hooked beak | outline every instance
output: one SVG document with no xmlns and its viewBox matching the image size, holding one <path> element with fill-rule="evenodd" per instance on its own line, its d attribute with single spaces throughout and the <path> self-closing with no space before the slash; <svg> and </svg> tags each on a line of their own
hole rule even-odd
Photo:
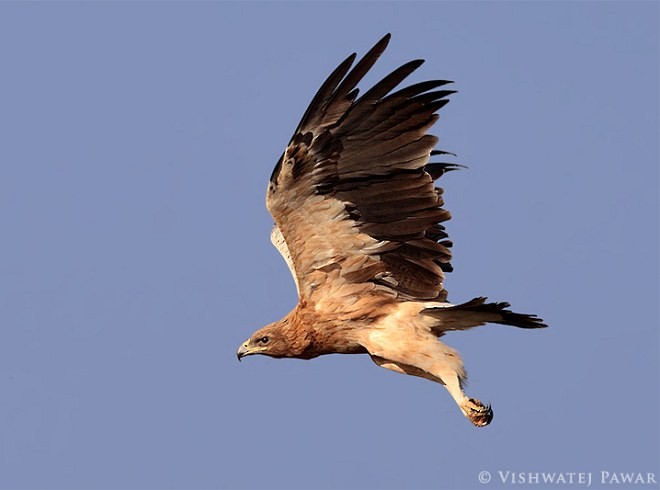
<svg viewBox="0 0 660 490">
<path fill-rule="evenodd" d="M 247 340 L 240 346 L 237 352 L 237 358 L 240 362 L 242 358 L 251 354 L 249 347 L 249 340 Z"/>
</svg>

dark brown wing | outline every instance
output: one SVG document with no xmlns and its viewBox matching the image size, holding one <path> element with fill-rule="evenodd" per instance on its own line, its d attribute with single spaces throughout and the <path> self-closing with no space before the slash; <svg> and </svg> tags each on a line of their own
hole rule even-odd
<svg viewBox="0 0 660 490">
<path fill-rule="evenodd" d="M 434 90 L 450 82 L 443 80 L 421 82 L 391 93 L 406 77 L 422 64 L 423 60 L 412 61 L 395 70 L 359 98 L 356 86 L 385 49 L 390 38 L 388 33 L 350 70 L 355 58 L 355 53 L 340 64 L 319 89 L 272 174 L 267 195 L 267 205 L 276 223 L 274 234 L 280 240 L 278 247 L 287 260 L 298 285 L 301 298 L 310 298 L 313 293 L 334 294 L 343 287 L 355 293 L 374 288 L 385 290 L 401 299 L 444 300 L 443 271 L 451 271 L 449 243 L 442 222 L 450 218 L 449 212 L 443 209 L 442 190 L 435 187 L 432 181 L 457 165 L 442 163 L 429 164 L 430 155 L 445 153 L 433 150 L 438 138 L 426 133 L 438 118 L 436 112 L 449 101 L 445 98 L 454 91 Z"/>
</svg>

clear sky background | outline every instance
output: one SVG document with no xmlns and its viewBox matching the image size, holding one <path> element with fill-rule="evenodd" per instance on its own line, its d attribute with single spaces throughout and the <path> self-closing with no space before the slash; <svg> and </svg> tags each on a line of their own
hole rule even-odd
<svg viewBox="0 0 660 490">
<path fill-rule="evenodd" d="M 600 472 L 654 472 L 659 477 L 658 252 L 658 2 L 431 2 L 365 3 L 2 2 L 0 12 L 0 488 L 502 488 L 497 471 L 594 472 L 592 488 L 600 488 Z M 256 329 L 285 315 L 297 302 L 295 288 L 284 263 L 270 243 L 271 219 L 264 206 L 267 179 L 307 104 L 328 73 L 353 50 L 362 54 L 387 32 L 394 34 L 390 46 L 362 87 L 414 57 L 428 60 L 409 80 L 453 79 L 457 90 L 433 131 L 471 169 L 444 176 L 455 269 L 446 282 L 452 302 L 480 295 L 511 302 L 518 311 L 539 313 L 551 326 L 543 332 L 493 326 L 447 335 L 446 342 L 462 351 L 470 377 L 468 394 L 494 404 L 495 419 L 488 428 L 476 429 L 463 417 L 443 387 L 378 368 L 365 356 L 330 356 L 310 361 L 250 358 L 239 364 L 234 354 L 238 345 Z M 485 486 L 476 478 L 485 469 L 494 475 Z"/>
</svg>

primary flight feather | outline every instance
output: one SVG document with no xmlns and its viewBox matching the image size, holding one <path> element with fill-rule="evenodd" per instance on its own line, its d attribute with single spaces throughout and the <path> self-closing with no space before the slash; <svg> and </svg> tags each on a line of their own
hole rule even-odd
<svg viewBox="0 0 660 490">
<path fill-rule="evenodd" d="M 238 358 L 253 354 L 308 359 L 329 353 L 368 354 L 376 364 L 397 372 L 418 376 L 443 384 L 466 416 L 477 426 L 486 426 L 493 418 L 491 407 L 465 395 L 462 388 L 467 375 L 457 352 L 438 340 L 447 330 L 462 330 L 487 323 L 497 323 L 526 328 L 546 327 L 540 317 L 508 311 L 509 303 L 486 303 L 486 298 L 476 298 L 457 306 L 448 302 L 443 273 L 451 271 L 451 244 L 442 223 L 451 217 L 443 207 L 442 191 L 433 182 L 458 164 L 428 162 L 431 156 L 447 153 L 434 149 L 438 138 L 427 133 L 439 117 L 436 112 L 445 105 L 453 91 L 445 89 L 446 80 L 425 81 L 394 91 L 424 60 L 410 61 L 392 72 L 358 98 L 357 85 L 377 60 L 391 39 L 388 33 L 354 67 L 355 53 L 339 65 L 318 90 L 271 175 L 267 192 L 267 206 L 275 221 L 271 239 L 290 267 L 299 293 L 299 303 L 286 317 L 255 332 L 238 350 Z"/>
</svg>

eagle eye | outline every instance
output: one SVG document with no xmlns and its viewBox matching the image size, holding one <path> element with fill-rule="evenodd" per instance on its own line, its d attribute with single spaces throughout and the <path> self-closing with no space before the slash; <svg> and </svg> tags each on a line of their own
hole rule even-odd
<svg viewBox="0 0 660 490">
<path fill-rule="evenodd" d="M 269 342 L 269 338 L 268 336 L 264 336 L 259 339 L 258 340 L 259 343 L 263 345 L 267 344 Z"/>
</svg>

